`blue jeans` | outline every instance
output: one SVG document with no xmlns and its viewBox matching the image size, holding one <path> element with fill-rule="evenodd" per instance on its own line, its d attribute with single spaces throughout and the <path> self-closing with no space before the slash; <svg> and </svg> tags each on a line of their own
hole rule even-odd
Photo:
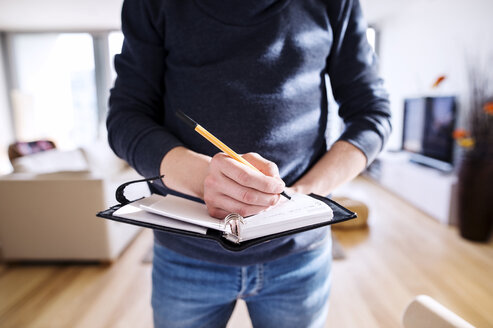
<svg viewBox="0 0 493 328">
<path fill-rule="evenodd" d="M 312 328 L 324 326 L 327 314 L 327 304 L 330 288 L 331 241 L 330 234 L 322 244 L 313 249 L 283 257 L 270 262 L 244 267 L 226 266 L 187 257 L 176 253 L 156 243 L 154 246 L 152 303 L 155 328 L 166 327 L 177 328 L 186 327 L 225 327 L 231 315 L 237 299 L 241 298 L 246 302 L 252 323 L 254 327 L 297 327 Z"/>
</svg>

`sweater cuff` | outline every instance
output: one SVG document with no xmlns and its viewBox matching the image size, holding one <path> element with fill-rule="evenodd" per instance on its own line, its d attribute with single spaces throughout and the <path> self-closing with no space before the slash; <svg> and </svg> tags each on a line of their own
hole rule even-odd
<svg viewBox="0 0 493 328">
<path fill-rule="evenodd" d="M 132 165 L 137 171 L 139 173 L 146 178 L 155 177 L 160 175 L 160 168 L 162 160 L 167 153 L 172 149 L 179 146 L 183 146 L 183 143 L 179 141 L 176 137 L 159 128 L 155 128 L 140 139 L 136 145 L 131 162 Z M 158 179 L 154 183 L 161 187 L 165 187 L 162 179 Z"/>
<path fill-rule="evenodd" d="M 383 148 L 383 143 L 382 136 L 378 133 L 374 131 L 370 130 L 363 130 L 355 132 L 355 129 L 347 129 L 341 136 L 338 140 L 346 141 L 350 143 L 362 151 L 366 158 L 366 168 L 372 163 Z"/>
</svg>

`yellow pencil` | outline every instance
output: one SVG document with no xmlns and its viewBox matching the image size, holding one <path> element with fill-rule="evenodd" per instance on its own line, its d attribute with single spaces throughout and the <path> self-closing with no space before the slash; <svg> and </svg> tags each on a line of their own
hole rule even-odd
<svg viewBox="0 0 493 328">
<path fill-rule="evenodd" d="M 261 173 L 262 172 L 222 142 L 217 138 L 196 122 L 188 116 L 181 111 L 177 111 L 176 115 L 197 132 L 214 145 L 232 158 L 240 162 Z M 283 192 L 280 194 L 288 199 L 292 198 L 283 191 Z"/>
</svg>

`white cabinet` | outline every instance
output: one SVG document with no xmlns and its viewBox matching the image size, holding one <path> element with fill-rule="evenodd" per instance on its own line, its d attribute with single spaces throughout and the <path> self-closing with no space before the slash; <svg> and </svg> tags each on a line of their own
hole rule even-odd
<svg viewBox="0 0 493 328">
<path fill-rule="evenodd" d="M 410 155 L 406 153 L 382 153 L 378 159 L 378 168 L 375 173 L 369 175 L 383 186 L 442 223 L 449 224 L 455 224 L 456 220 L 456 190 L 457 176 L 453 173 L 445 173 L 433 168 L 410 162 Z"/>
</svg>

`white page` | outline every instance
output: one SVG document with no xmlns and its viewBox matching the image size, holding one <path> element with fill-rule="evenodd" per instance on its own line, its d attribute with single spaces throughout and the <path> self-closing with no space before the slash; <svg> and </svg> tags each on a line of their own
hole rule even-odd
<svg viewBox="0 0 493 328">
<path fill-rule="evenodd" d="M 255 234 L 266 235 L 301 227 L 305 225 L 331 220 L 333 216 L 331 208 L 321 201 L 309 196 L 301 194 L 293 194 L 290 201 L 282 201 L 277 205 L 267 210 L 256 215 L 245 218 L 241 228 L 242 233 L 247 235 L 251 233 Z M 143 210 L 147 211 L 186 222 L 223 231 L 229 230 L 226 226 L 225 221 L 210 217 L 204 204 L 179 197 L 171 195 L 163 196 L 154 194 L 138 202 L 138 206 Z"/>
<path fill-rule="evenodd" d="M 268 210 L 253 216 L 245 218 L 244 230 L 268 226 L 276 226 L 281 225 L 293 220 L 300 221 L 314 217 L 320 216 L 321 219 L 331 219 L 333 215 L 331 208 L 321 201 L 309 196 L 301 194 L 292 194 L 291 200 L 287 200 Z"/>
<path fill-rule="evenodd" d="M 293 220 L 287 221 L 281 224 L 259 227 L 251 229 L 246 229 L 242 230 L 240 238 L 233 238 L 230 240 L 239 241 L 246 241 L 252 239 L 258 238 L 263 236 L 282 232 L 286 231 L 300 228 L 324 222 L 331 221 L 333 217 L 325 216 L 319 216 L 313 216 L 307 217 L 302 220 Z"/>
<path fill-rule="evenodd" d="M 163 196 L 155 194 L 145 198 L 139 205 L 140 208 L 153 213 L 165 216 L 186 222 L 222 231 L 225 231 L 226 227 L 224 220 L 214 218 L 208 215 L 206 205 L 201 203 L 172 195 Z"/>
<path fill-rule="evenodd" d="M 155 224 L 161 226 L 184 230 L 192 232 L 200 233 L 205 235 L 207 231 L 207 228 L 164 217 L 160 215 L 154 214 L 143 210 L 139 208 L 140 203 L 144 202 L 145 204 L 146 198 L 143 199 L 124 206 L 119 209 L 113 213 L 114 216 L 118 216 L 124 218 L 147 223 Z"/>
</svg>

